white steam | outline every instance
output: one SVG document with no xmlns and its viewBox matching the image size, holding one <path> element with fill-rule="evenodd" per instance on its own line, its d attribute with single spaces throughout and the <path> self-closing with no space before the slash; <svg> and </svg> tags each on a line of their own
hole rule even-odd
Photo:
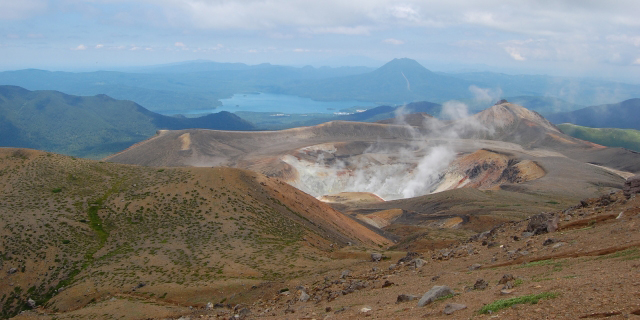
<svg viewBox="0 0 640 320">
<path fill-rule="evenodd" d="M 299 150 L 304 156 L 287 156 L 282 159 L 298 170 L 299 180 L 291 182 L 294 186 L 316 197 L 343 192 L 367 192 L 375 194 L 386 200 L 390 200 L 415 197 L 435 192 L 443 181 L 444 174 L 456 157 L 457 153 L 449 140 L 463 138 L 468 131 L 488 130 L 469 114 L 467 105 L 457 101 L 449 101 L 443 105 L 441 116 L 444 120 L 433 118 L 426 118 L 422 127 L 414 127 L 406 124 L 406 109 L 402 107 L 396 110 L 395 124 L 403 125 L 410 135 L 410 139 L 403 143 L 399 144 L 379 139 L 377 143 L 372 143 L 362 154 L 336 156 L 338 150 L 331 144 L 316 145 Z"/>
</svg>

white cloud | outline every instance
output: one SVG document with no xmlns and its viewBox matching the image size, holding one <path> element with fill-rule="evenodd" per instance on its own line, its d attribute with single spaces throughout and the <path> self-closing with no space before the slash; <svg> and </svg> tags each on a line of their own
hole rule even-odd
<svg viewBox="0 0 640 320">
<path fill-rule="evenodd" d="M 182 42 L 177 42 L 173 45 L 176 47 L 178 47 L 183 48 L 187 46 Z"/>
<path fill-rule="evenodd" d="M 95 49 L 100 49 L 104 47 L 104 45 L 102 44 L 97 44 L 95 47 Z"/>
<path fill-rule="evenodd" d="M 395 45 L 401 45 L 405 43 L 404 41 L 393 38 L 389 38 L 382 41 L 385 43 Z"/>
<path fill-rule="evenodd" d="M 635 65 L 640 65 L 640 57 L 636 59 L 633 63 Z"/>
<path fill-rule="evenodd" d="M 517 48 L 511 47 L 504 47 L 505 51 L 515 60 L 519 61 L 523 61 L 527 59 L 521 55 Z"/>
<path fill-rule="evenodd" d="M 83 44 L 78 45 L 77 47 L 73 48 L 71 48 L 71 50 L 80 51 L 85 50 L 88 48 Z"/>
<path fill-rule="evenodd" d="M 39 39 L 44 38 L 44 35 L 40 34 L 37 34 L 31 33 L 27 35 L 28 38 L 35 39 Z"/>
<path fill-rule="evenodd" d="M 310 50 L 308 49 L 297 48 L 292 51 L 298 53 L 310 52 Z"/>
<path fill-rule="evenodd" d="M 20 37 L 19 35 L 15 34 L 7 34 L 6 37 L 12 39 L 19 39 Z"/>
<path fill-rule="evenodd" d="M 636 47 L 640 47 L 640 36 L 629 36 L 625 34 L 620 34 L 618 35 L 608 35 L 606 38 L 607 41 L 622 43 L 632 45 Z"/>
</svg>

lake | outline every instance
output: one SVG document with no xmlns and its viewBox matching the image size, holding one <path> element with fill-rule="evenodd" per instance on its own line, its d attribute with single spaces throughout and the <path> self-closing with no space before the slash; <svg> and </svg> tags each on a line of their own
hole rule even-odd
<svg viewBox="0 0 640 320">
<path fill-rule="evenodd" d="M 246 94 L 236 94 L 227 99 L 220 99 L 223 105 L 214 109 L 181 110 L 177 111 L 162 111 L 161 114 L 201 114 L 218 112 L 222 111 L 235 112 L 241 111 L 256 112 L 269 112 L 289 114 L 296 114 L 319 113 L 332 114 L 340 111 L 344 109 L 352 109 L 355 107 L 364 107 L 361 109 L 367 109 L 375 106 L 372 102 L 352 101 L 317 101 L 307 98 L 289 95 L 264 93 L 248 93 Z M 353 109 L 351 113 L 356 112 Z"/>
</svg>

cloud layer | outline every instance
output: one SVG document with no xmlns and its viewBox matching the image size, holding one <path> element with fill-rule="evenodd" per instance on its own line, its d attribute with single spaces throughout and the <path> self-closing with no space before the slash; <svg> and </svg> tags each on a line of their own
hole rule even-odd
<svg viewBox="0 0 640 320">
<path fill-rule="evenodd" d="M 52 47 L 78 49 L 78 43 L 83 43 L 87 48 L 129 46 L 133 43 L 144 43 L 135 47 L 151 48 L 156 52 L 217 52 L 223 60 L 244 58 L 237 53 L 272 53 L 261 56 L 265 62 L 271 57 L 287 58 L 277 53 L 299 52 L 298 48 L 304 48 L 318 60 L 329 52 L 334 56 L 363 56 L 380 61 L 403 56 L 436 61 L 465 61 L 472 64 L 500 64 L 533 68 L 550 68 L 569 62 L 601 67 L 608 65 L 635 66 L 640 58 L 640 8 L 635 0 L 601 1 L 566 0 L 524 0 L 516 2 L 501 0 L 454 0 L 433 2 L 420 0 L 353 0 L 349 1 L 337 0 L 108 0 L 0 0 L 0 24 L 6 32 L 3 38 L 18 41 L 38 41 L 41 50 L 43 40 Z M 227 50 L 214 50 L 221 43 Z M 184 58 L 207 58 L 203 56 L 184 56 Z M 11 43 L 0 42 L 5 46 L 11 47 Z M 165 55 L 165 60 L 177 59 Z"/>
</svg>

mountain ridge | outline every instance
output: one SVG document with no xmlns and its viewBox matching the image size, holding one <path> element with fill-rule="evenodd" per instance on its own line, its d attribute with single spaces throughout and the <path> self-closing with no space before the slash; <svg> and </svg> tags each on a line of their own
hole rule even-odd
<svg viewBox="0 0 640 320">
<path fill-rule="evenodd" d="M 117 100 L 103 94 L 88 97 L 74 96 L 55 91 L 32 91 L 16 86 L 0 86 L 0 121 L 4 124 L 0 129 L 0 146 L 26 147 L 69 154 L 76 156 L 91 156 L 99 158 L 109 153 L 120 151 L 133 144 L 153 136 L 159 129 L 216 128 L 228 130 L 254 130 L 253 125 L 231 113 L 223 112 L 198 118 L 182 119 L 157 114 L 131 101 Z"/>
</svg>

